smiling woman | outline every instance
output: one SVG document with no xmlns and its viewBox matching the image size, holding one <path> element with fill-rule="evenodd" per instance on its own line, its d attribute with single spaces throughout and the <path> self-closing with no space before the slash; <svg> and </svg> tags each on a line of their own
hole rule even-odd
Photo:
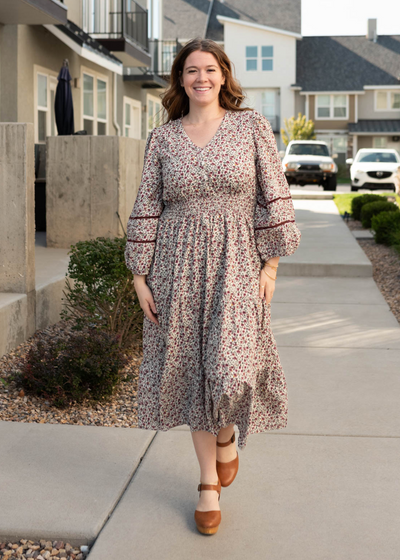
<svg viewBox="0 0 400 560">
<path fill-rule="evenodd" d="M 229 487 L 238 473 L 239 458 L 235 444 L 234 425 L 239 429 L 238 447 L 242 450 L 250 434 L 285 427 L 287 422 L 287 395 L 285 378 L 270 325 L 270 304 L 274 291 L 279 257 L 294 253 L 300 241 L 300 233 L 296 225 L 292 200 L 270 124 L 261 113 L 240 106 L 244 96 L 232 74 L 230 61 L 220 46 L 211 40 L 195 39 L 185 45 L 175 59 L 171 72 L 171 83 L 162 100 L 168 116 L 167 122 L 152 131 L 147 140 L 142 179 L 128 225 L 126 263 L 132 272 L 140 304 L 145 314 L 143 325 L 143 359 L 139 372 L 138 397 L 138 424 L 140 428 L 166 430 L 184 424 L 189 425 L 200 468 L 200 498 L 195 511 L 196 526 L 202 534 L 215 534 L 222 518 L 218 501 L 222 486 Z"/>
</svg>

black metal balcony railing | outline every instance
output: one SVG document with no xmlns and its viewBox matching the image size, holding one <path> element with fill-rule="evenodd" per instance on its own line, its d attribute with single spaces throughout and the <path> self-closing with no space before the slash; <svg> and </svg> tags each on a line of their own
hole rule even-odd
<svg viewBox="0 0 400 560">
<path fill-rule="evenodd" d="M 117 10 L 110 11 L 102 17 L 96 11 L 93 15 L 90 33 L 95 39 L 116 39 L 125 38 L 137 44 L 148 52 L 149 48 L 148 39 L 148 12 L 138 4 L 132 0 L 130 1 L 131 11 L 125 10 L 126 0 L 120 0 L 117 2 L 114 0 L 113 4 L 117 6 Z"/>
<path fill-rule="evenodd" d="M 179 51 L 182 47 L 178 40 L 171 40 L 167 41 L 155 39 L 153 40 L 149 40 L 149 45 L 150 53 L 152 56 L 152 66 L 151 71 L 163 77 L 169 77 L 174 59 Z"/>
</svg>

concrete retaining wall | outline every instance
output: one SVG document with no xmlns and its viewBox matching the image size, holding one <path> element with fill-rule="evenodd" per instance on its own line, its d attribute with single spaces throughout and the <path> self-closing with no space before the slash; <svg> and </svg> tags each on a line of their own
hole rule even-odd
<svg viewBox="0 0 400 560">
<path fill-rule="evenodd" d="M 123 231 L 117 213 L 119 213 L 124 229 L 133 206 L 141 179 L 145 141 L 122 137 L 100 136 L 48 137 L 47 145 L 46 199 L 47 209 L 47 247 L 68 248 L 79 241 L 93 239 L 100 236 L 108 237 L 123 236 Z"/>
</svg>

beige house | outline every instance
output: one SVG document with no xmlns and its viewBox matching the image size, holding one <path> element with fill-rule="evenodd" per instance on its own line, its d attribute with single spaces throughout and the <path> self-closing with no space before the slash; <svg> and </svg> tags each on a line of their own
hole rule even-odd
<svg viewBox="0 0 400 560">
<path fill-rule="evenodd" d="M 42 0 L 1 0 L 0 5 L 0 122 L 30 122 L 34 124 L 35 144 L 44 144 L 46 136 L 57 135 L 54 111 L 54 102 L 58 75 L 64 60 L 68 59 L 73 98 L 75 131 L 85 130 L 89 135 L 120 135 L 136 138 L 146 138 L 150 130 L 159 122 L 161 114 L 160 93 L 167 83 L 158 69 L 162 69 L 160 61 L 164 57 L 161 33 L 162 2 L 155 0 Z M 170 41 L 166 47 L 173 53 L 176 45 Z"/>
<path fill-rule="evenodd" d="M 332 152 L 339 154 L 339 163 L 344 163 L 347 157 L 354 157 L 359 148 L 394 148 L 400 153 L 400 36 L 377 36 L 377 20 L 368 20 L 368 32 L 365 36 L 327 37 L 305 37 L 297 43 L 297 69 L 296 84 L 292 86 L 296 94 L 296 110 L 301 112 L 314 121 L 317 138 L 329 142 Z"/>
</svg>

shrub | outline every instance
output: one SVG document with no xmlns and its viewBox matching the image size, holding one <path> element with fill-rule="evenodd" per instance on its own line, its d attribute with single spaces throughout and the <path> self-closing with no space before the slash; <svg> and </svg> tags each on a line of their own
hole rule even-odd
<svg viewBox="0 0 400 560">
<path fill-rule="evenodd" d="M 372 217 L 371 223 L 371 227 L 375 233 L 375 242 L 388 245 L 392 245 L 393 236 L 396 231 L 400 234 L 400 212 L 386 211 L 387 212 L 382 212 Z"/>
<path fill-rule="evenodd" d="M 400 227 L 399 229 L 395 229 L 392 233 L 390 241 L 392 246 L 399 254 L 400 256 Z"/>
<path fill-rule="evenodd" d="M 361 215 L 361 221 L 364 228 L 371 228 L 371 221 L 372 217 L 382 212 L 398 212 L 399 210 L 398 206 L 394 202 L 380 201 L 370 202 L 362 206 Z"/>
<path fill-rule="evenodd" d="M 95 326 L 100 329 L 117 335 L 120 346 L 125 348 L 141 342 L 140 336 L 143 326 L 143 312 L 140 306 L 134 286 L 132 272 L 126 267 L 124 254 L 127 237 L 110 239 L 104 238 L 79 242 L 71 247 L 69 264 L 63 301 L 64 305 L 61 315 L 62 319 L 73 319 L 75 323 L 75 329 L 79 330 L 87 326 Z"/>
<path fill-rule="evenodd" d="M 365 194 L 363 195 L 357 196 L 352 199 L 351 205 L 351 209 L 352 217 L 356 220 L 361 220 L 361 210 L 363 205 L 371 202 L 380 201 L 387 201 L 386 197 L 380 195 L 372 194 Z"/>
<path fill-rule="evenodd" d="M 14 376 L 16 382 L 29 392 L 37 396 L 45 397 L 56 406 L 61 408 L 65 407 L 73 401 L 80 403 L 84 398 L 95 401 L 112 394 L 116 385 L 122 380 L 120 371 L 126 363 L 127 358 L 123 354 L 116 337 L 105 332 L 92 329 L 80 332 L 73 331 L 66 335 L 52 337 L 48 334 L 41 337 L 29 350 L 23 363 L 21 371 Z"/>
</svg>

